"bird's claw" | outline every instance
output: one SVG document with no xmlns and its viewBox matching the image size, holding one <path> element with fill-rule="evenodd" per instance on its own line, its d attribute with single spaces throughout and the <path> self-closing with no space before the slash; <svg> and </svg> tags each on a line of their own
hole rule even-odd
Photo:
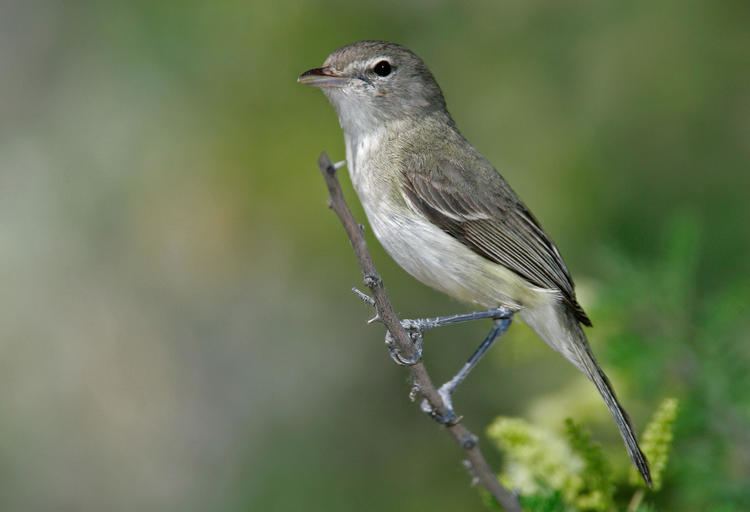
<svg viewBox="0 0 750 512">
<path fill-rule="evenodd" d="M 442 425 L 449 426 L 459 423 L 463 417 L 455 414 L 452 403 L 452 390 L 446 383 L 438 389 L 438 392 L 444 405 L 442 413 L 435 409 L 426 398 L 421 401 L 420 408 L 433 419 Z"/>
<path fill-rule="evenodd" d="M 387 332 L 385 338 L 385 343 L 388 348 L 390 356 L 395 363 L 402 366 L 412 366 L 418 363 L 422 359 L 423 345 L 423 336 L 421 330 L 408 328 L 405 328 L 414 347 L 414 352 L 412 357 L 404 357 L 399 350 L 394 339 L 390 331 Z"/>
<path fill-rule="evenodd" d="M 416 331 L 406 330 L 414 346 L 414 354 L 410 357 L 404 357 L 398 348 L 394 339 L 390 332 L 386 332 L 385 341 L 386 345 L 388 348 L 390 356 L 395 363 L 402 366 L 412 366 L 418 363 L 422 359 L 423 345 L 423 339 L 421 331 Z"/>
</svg>

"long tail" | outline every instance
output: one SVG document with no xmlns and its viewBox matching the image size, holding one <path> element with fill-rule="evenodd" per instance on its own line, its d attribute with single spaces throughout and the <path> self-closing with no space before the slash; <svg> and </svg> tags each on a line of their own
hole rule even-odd
<svg viewBox="0 0 750 512">
<path fill-rule="evenodd" d="M 642 476 L 647 485 L 651 486 L 652 482 L 648 461 L 639 446 L 637 438 L 627 413 L 619 402 L 610 381 L 598 364 L 590 348 L 585 334 L 576 319 L 560 303 L 532 310 L 527 310 L 522 313 L 524 319 L 549 345 L 563 355 L 583 372 L 593 382 L 613 417 L 632 461 Z"/>
</svg>

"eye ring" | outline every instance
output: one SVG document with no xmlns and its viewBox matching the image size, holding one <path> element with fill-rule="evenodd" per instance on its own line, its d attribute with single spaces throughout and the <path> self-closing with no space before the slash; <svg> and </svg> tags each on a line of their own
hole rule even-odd
<svg viewBox="0 0 750 512">
<path fill-rule="evenodd" d="M 373 70 L 374 73 L 379 76 L 384 77 L 388 76 L 392 70 L 391 64 L 386 60 L 381 60 L 374 65 Z"/>
</svg>

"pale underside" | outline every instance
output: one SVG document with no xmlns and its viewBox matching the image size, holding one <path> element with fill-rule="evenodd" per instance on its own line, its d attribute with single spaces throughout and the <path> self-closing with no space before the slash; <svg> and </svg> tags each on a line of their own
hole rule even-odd
<svg viewBox="0 0 750 512">
<path fill-rule="evenodd" d="M 351 178 L 375 235 L 392 258 L 410 274 L 425 284 L 462 301 L 488 307 L 505 306 L 515 310 L 550 305 L 560 301 L 559 290 L 536 287 L 512 271 L 485 258 L 428 220 L 388 177 L 388 172 L 379 172 L 374 167 L 380 165 L 381 156 L 385 150 L 380 132 L 375 132 L 356 141 L 347 141 L 347 159 Z"/>
</svg>

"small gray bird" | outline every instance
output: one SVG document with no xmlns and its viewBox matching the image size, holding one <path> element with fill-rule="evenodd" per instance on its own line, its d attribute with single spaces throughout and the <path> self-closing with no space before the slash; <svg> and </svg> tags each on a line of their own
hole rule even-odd
<svg viewBox="0 0 750 512">
<path fill-rule="evenodd" d="M 651 484 L 648 463 L 641 451 L 627 414 L 618 401 L 607 377 L 596 361 L 581 326 L 593 325 L 576 299 L 572 278 L 555 244 L 495 168 L 462 136 L 447 109 L 441 90 L 425 63 L 411 51 L 399 45 L 380 41 L 360 41 L 334 51 L 321 66 L 301 74 L 298 82 L 321 88 L 336 110 L 345 138 L 347 166 L 353 183 L 375 235 L 394 260 L 416 279 L 457 299 L 489 308 L 503 307 L 517 313 L 547 343 L 582 371 L 595 385 L 614 418 L 632 460 L 647 483 Z M 455 387 L 455 381 L 444 396 L 450 407 L 450 393 Z M 490 335 L 489 345 L 502 329 L 498 327 Z"/>
</svg>

